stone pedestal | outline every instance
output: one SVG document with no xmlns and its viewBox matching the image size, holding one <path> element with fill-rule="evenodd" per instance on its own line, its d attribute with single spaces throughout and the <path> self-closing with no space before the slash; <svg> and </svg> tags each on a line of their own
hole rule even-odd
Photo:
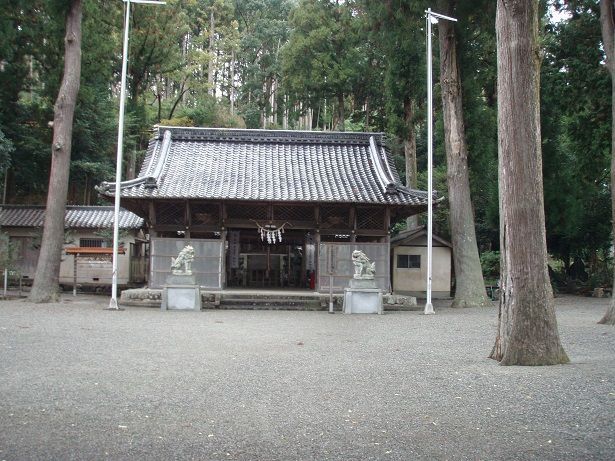
<svg viewBox="0 0 615 461">
<path fill-rule="evenodd" d="M 343 313 L 348 314 L 383 314 L 383 293 L 377 286 L 375 280 L 371 279 L 353 279 L 350 280 L 350 287 L 344 289 Z"/>
<path fill-rule="evenodd" d="M 174 274 L 167 277 L 167 284 L 163 286 L 161 310 L 191 310 L 200 311 L 201 305 L 200 287 L 196 283 L 194 275 L 181 274 L 183 275 Z"/>
</svg>

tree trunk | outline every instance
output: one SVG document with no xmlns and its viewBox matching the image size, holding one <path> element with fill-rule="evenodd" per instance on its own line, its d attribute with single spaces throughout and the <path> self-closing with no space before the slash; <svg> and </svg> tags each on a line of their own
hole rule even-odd
<svg viewBox="0 0 615 461">
<path fill-rule="evenodd" d="M 500 286 L 501 290 L 497 338 L 490 356 L 504 365 L 548 365 L 565 363 L 569 360 L 560 342 L 550 281 L 548 277 L 540 136 L 539 87 L 538 1 L 532 0 L 498 0 L 496 19 L 498 94 L 498 135 L 501 266 Z"/>
<path fill-rule="evenodd" d="M 600 5 L 600 15 L 603 45 L 606 56 L 606 63 L 611 76 L 612 98 L 612 114 L 611 177 L 612 220 L 614 244 L 615 244 L 615 193 L 613 189 L 615 186 L 615 54 L 615 46 L 614 7 L 613 0 L 601 0 Z M 611 302 L 606 312 L 603 317 L 599 322 L 601 324 L 615 325 L 615 294 L 613 294 Z M 614 272 L 613 288 L 615 288 L 615 270 Z"/>
<path fill-rule="evenodd" d="M 59 298 L 58 288 L 59 274 L 64 237 L 64 222 L 69 178 L 73 117 L 80 83 L 81 63 L 81 34 L 82 0 L 72 0 L 66 19 L 65 52 L 64 74 L 54 109 L 53 133 L 51 167 L 44 226 L 40 253 L 33 284 L 29 297 L 33 302 L 53 302 Z"/>
<path fill-rule="evenodd" d="M 490 306 L 486 293 L 478 251 L 474 221 L 474 216 L 470 193 L 468 162 L 468 150 L 465 135 L 460 77 L 456 51 L 456 37 L 453 22 L 444 20 L 438 23 L 440 51 L 440 75 L 444 122 L 444 141 L 447 159 L 447 179 L 449 198 L 450 224 L 451 228 L 456 285 L 455 297 L 451 307 Z M 448 0 L 444 14 L 453 14 L 455 0 Z"/>
<path fill-rule="evenodd" d="M 233 49 L 231 54 L 230 71 L 230 83 L 229 90 L 230 112 L 233 117 L 235 114 L 235 94 L 234 90 L 235 72 L 235 52 Z"/>
<path fill-rule="evenodd" d="M 209 94 L 215 97 L 215 84 L 214 80 L 215 66 L 214 52 L 215 36 L 215 18 L 214 16 L 213 5 L 210 14 L 209 46 L 208 79 Z"/>
<path fill-rule="evenodd" d="M 415 189 L 417 186 L 417 172 L 416 149 L 416 138 L 414 126 L 414 112 L 415 102 L 407 96 L 403 101 L 404 117 L 404 121 L 407 134 L 403 142 L 404 149 L 405 165 L 406 186 Z M 415 229 L 418 225 L 418 215 L 414 215 L 406 218 L 406 223 L 407 229 Z"/>
<path fill-rule="evenodd" d="M 338 130 L 341 131 L 345 131 L 345 115 L 344 100 L 344 96 L 343 92 L 339 92 L 341 93 L 338 93 Z"/>
</svg>

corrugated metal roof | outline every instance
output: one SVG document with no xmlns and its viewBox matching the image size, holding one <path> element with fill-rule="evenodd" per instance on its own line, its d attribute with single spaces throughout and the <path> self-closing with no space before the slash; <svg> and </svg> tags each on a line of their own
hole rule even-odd
<svg viewBox="0 0 615 461">
<path fill-rule="evenodd" d="M 113 227 L 114 207 L 108 206 L 67 206 L 65 217 L 65 228 L 91 228 L 96 229 Z M 0 226 L 7 227 L 42 227 L 44 223 L 45 206 L 39 206 L 4 205 L 0 211 Z M 120 209 L 119 220 L 119 227 L 123 229 L 139 229 L 144 225 L 144 220 L 131 212 L 124 209 Z"/>
<path fill-rule="evenodd" d="M 157 135 L 151 142 L 138 179 L 122 182 L 121 197 L 130 198 L 244 200 L 306 202 L 338 202 L 411 206 L 426 206 L 428 197 L 425 192 L 407 189 L 401 184 L 388 150 L 382 133 L 357 133 L 311 132 L 159 127 Z M 98 190 L 101 194 L 110 197 L 115 195 L 115 183 L 102 183 Z"/>
</svg>

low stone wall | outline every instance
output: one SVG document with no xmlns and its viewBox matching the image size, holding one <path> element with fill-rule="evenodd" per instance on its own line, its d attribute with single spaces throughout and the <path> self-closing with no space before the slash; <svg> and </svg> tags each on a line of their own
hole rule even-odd
<svg viewBox="0 0 615 461">
<path fill-rule="evenodd" d="M 128 289 L 122 291 L 119 302 L 121 305 L 149 307 L 160 307 L 162 300 L 162 289 L 138 288 L 140 289 Z"/>
<path fill-rule="evenodd" d="M 162 289 L 139 288 L 122 290 L 119 303 L 126 306 L 149 307 L 160 308 L 162 301 Z M 417 302 L 415 297 L 389 294 L 383 296 L 384 310 L 418 310 Z M 209 309 L 213 309 L 218 308 L 223 301 L 224 293 L 219 291 L 214 292 L 201 290 L 201 302 L 202 308 Z M 333 294 L 334 309 L 341 312 L 343 301 L 343 294 Z M 327 310 L 329 306 L 329 294 L 318 294 L 321 310 Z M 284 292 L 280 292 L 280 297 L 289 297 Z M 266 295 L 271 299 L 275 299 L 276 295 Z M 254 293 L 258 296 L 258 290 Z"/>
</svg>

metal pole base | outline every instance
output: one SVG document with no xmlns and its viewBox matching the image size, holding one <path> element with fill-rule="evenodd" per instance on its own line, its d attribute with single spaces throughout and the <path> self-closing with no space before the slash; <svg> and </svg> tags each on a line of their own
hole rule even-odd
<svg viewBox="0 0 615 461">
<path fill-rule="evenodd" d="M 431 315 L 435 314 L 432 303 L 426 303 L 424 311 L 424 315 Z"/>
<path fill-rule="evenodd" d="M 123 311 L 124 309 L 123 307 L 119 306 L 116 299 L 115 298 L 111 298 L 108 307 L 104 308 L 104 310 Z"/>
</svg>

